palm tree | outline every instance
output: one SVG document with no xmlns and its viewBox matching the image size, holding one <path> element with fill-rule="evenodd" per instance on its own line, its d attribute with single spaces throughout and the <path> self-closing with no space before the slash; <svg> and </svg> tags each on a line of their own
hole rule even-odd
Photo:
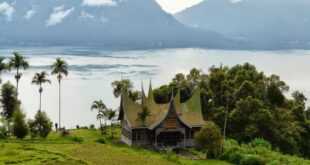
<svg viewBox="0 0 310 165">
<path fill-rule="evenodd" d="M 106 111 L 106 115 L 107 119 L 111 122 L 110 129 L 111 133 L 111 137 L 113 140 L 113 124 L 112 126 L 113 122 L 113 121 L 116 116 L 116 111 L 115 111 L 111 109 L 110 109 Z"/>
<path fill-rule="evenodd" d="M 68 74 L 68 66 L 67 62 L 61 59 L 62 58 L 57 58 L 55 62 L 53 63 L 52 68 L 52 75 L 57 75 L 57 79 L 59 84 L 59 128 L 61 128 L 61 81 L 63 77 L 63 76 L 67 76 Z"/>
<path fill-rule="evenodd" d="M 102 100 L 96 100 L 98 101 L 94 101 L 91 107 L 91 111 L 92 110 L 96 109 L 98 111 L 97 116 L 97 120 L 99 120 L 100 124 L 100 129 L 102 134 L 103 134 L 102 119 L 107 116 L 106 115 L 107 108 L 105 104 L 104 104 Z"/>
<path fill-rule="evenodd" d="M 9 65 L 9 69 L 14 68 L 12 69 L 16 69 L 15 80 L 16 78 L 16 89 L 17 95 L 18 97 L 18 93 L 19 81 L 22 75 L 22 73 L 20 73 L 20 70 L 23 69 L 25 70 L 29 68 L 29 64 L 26 60 L 25 57 L 24 57 L 17 52 L 13 52 L 13 54 L 14 56 L 10 58 Z"/>
<path fill-rule="evenodd" d="M 113 93 L 116 98 L 118 98 L 121 94 L 123 92 L 128 92 L 132 90 L 133 86 L 132 82 L 128 79 L 123 79 L 125 80 L 116 81 L 112 82 Z"/>
<path fill-rule="evenodd" d="M 32 80 L 32 84 L 38 85 L 39 87 L 39 111 L 41 111 L 41 98 L 43 90 L 42 84 L 43 85 L 45 83 L 49 83 L 50 85 L 51 81 L 47 78 L 48 74 L 44 71 L 40 72 L 42 73 L 36 73 L 33 78 Z"/>
<path fill-rule="evenodd" d="M 1 77 L 2 73 L 8 69 L 8 65 L 4 62 L 5 60 L 5 58 L 4 57 L 0 57 L 0 83 L 2 83 L 2 81 Z"/>
</svg>

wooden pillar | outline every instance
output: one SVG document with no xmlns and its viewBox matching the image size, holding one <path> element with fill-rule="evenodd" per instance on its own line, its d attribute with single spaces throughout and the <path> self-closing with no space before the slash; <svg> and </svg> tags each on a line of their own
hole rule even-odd
<svg viewBox="0 0 310 165">
<path fill-rule="evenodd" d="M 155 147 L 157 147 L 157 135 L 155 131 Z"/>
</svg>

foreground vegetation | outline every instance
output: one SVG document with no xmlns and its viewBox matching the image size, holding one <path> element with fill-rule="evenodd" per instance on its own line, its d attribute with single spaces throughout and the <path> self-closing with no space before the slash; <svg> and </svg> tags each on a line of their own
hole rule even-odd
<svg viewBox="0 0 310 165">
<path fill-rule="evenodd" d="M 259 139 L 247 144 L 239 144 L 233 140 L 226 141 L 224 151 L 218 159 L 222 159 L 224 161 L 216 160 L 205 160 L 205 154 L 195 149 L 187 149 L 177 154 L 171 151 L 157 152 L 135 147 L 129 147 L 118 142 L 120 133 L 118 128 L 114 127 L 113 131 L 115 138 L 111 139 L 110 131 L 103 135 L 101 134 L 100 130 L 90 129 L 85 129 L 71 130 L 69 135 L 63 136 L 53 131 L 46 139 L 37 138 L 33 139 L 27 137 L 23 140 L 19 140 L 14 138 L 4 139 L 0 140 L 0 164 L 21 164 L 25 165 L 46 164 L 73 164 L 77 165 L 84 164 L 101 164 L 118 165 L 122 164 L 133 165 L 156 165 L 160 164 L 165 165 L 228 165 L 231 163 L 245 165 L 278 165 L 282 164 L 291 165 L 305 165 L 310 164 L 310 161 L 294 156 L 284 155 L 276 151 L 272 151 L 270 144 Z"/>
<path fill-rule="evenodd" d="M 124 164 L 129 165 L 159 165 L 157 164 L 168 165 L 184 164 L 193 165 L 203 164 L 214 165 L 230 165 L 222 161 L 212 160 L 192 160 L 188 157 L 177 157 L 174 153 L 166 154 L 150 151 L 145 149 L 128 147 L 128 146 L 118 143 L 119 137 L 119 129 L 113 128 L 116 137 L 112 140 L 110 134 L 102 135 L 99 130 L 91 129 L 86 129 L 72 130 L 68 136 L 62 136 L 54 132 L 49 135 L 46 139 L 31 139 L 28 137 L 23 140 L 14 139 L 12 138 L 4 140 L 0 140 L 0 164 L 45 164 L 64 164 L 68 165 L 73 164 L 77 165 L 82 164 L 92 164 L 97 165 L 101 164 L 116 165 Z M 194 155 L 195 158 L 199 158 L 199 155 Z"/>
</svg>

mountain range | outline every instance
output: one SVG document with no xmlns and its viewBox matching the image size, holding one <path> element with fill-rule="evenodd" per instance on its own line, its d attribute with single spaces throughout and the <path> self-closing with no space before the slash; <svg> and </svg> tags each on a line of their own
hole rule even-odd
<svg viewBox="0 0 310 165">
<path fill-rule="evenodd" d="M 0 45 L 60 45 L 97 46 L 113 48 L 128 48 L 133 49 L 191 47 L 198 47 L 224 49 L 310 49 L 310 6 L 310 0 L 206 0 L 175 15 L 168 14 L 161 8 L 155 0 L 0 0 Z"/>
<path fill-rule="evenodd" d="M 204 31 L 186 26 L 179 22 L 171 15 L 163 11 L 161 7 L 153 0 L 43 0 L 5 0 L 0 2 L 0 43 L 10 45 L 14 44 L 25 45 L 39 45 L 43 44 L 50 45 L 97 45 L 111 47 L 145 48 L 178 47 L 204 47 L 221 48 L 229 45 L 229 41 L 222 36 L 214 32 Z"/>
<path fill-rule="evenodd" d="M 217 32 L 226 37 L 246 43 L 250 48 L 265 49 L 285 49 L 310 48 L 310 35 L 309 31 L 310 27 L 310 0 L 206 0 L 201 3 L 176 14 L 175 17 L 184 24 L 199 29 L 203 29 Z"/>
</svg>

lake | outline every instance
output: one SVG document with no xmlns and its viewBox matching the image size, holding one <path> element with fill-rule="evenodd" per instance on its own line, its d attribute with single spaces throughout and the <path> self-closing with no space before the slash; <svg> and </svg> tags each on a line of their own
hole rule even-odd
<svg viewBox="0 0 310 165">
<path fill-rule="evenodd" d="M 282 80 L 286 81 L 291 88 L 291 91 L 300 90 L 310 97 L 310 50 L 263 51 L 244 51 L 214 50 L 190 48 L 182 49 L 145 50 L 133 51 L 109 51 L 96 48 L 68 47 L 41 47 L 31 48 L 15 47 L 13 48 L 0 48 L 0 55 L 6 57 L 10 56 L 13 51 L 17 51 L 26 56 L 31 66 L 31 69 L 25 71 L 20 82 L 20 98 L 22 102 L 22 108 L 26 113 L 28 118 L 32 118 L 38 109 L 39 101 L 38 87 L 31 84 L 31 80 L 35 72 L 44 70 L 50 72 L 50 66 L 54 61 L 56 57 L 62 57 L 70 64 L 70 72 L 68 77 L 63 80 L 62 93 L 62 122 L 67 128 L 71 128 L 78 124 L 83 125 L 97 124 L 96 117 L 96 113 L 90 111 L 91 104 L 94 100 L 101 99 L 110 107 L 117 108 L 119 104 L 119 100 L 114 98 L 112 93 L 111 82 L 123 78 L 129 78 L 134 82 L 135 88 L 140 89 L 142 80 L 146 90 L 151 79 L 154 87 L 157 87 L 170 81 L 177 72 L 187 73 L 191 68 L 195 67 L 207 72 L 209 67 L 221 64 L 231 66 L 248 62 L 254 64 L 260 71 L 264 71 L 267 75 L 274 74 L 280 75 Z M 58 122 L 58 84 L 56 79 L 53 75 L 51 85 L 45 84 L 44 88 L 42 102 L 42 109 L 47 112 L 54 122 Z M 7 81 L 11 81 L 15 84 L 13 73 L 3 73 L 2 78 L 3 82 Z"/>
</svg>

